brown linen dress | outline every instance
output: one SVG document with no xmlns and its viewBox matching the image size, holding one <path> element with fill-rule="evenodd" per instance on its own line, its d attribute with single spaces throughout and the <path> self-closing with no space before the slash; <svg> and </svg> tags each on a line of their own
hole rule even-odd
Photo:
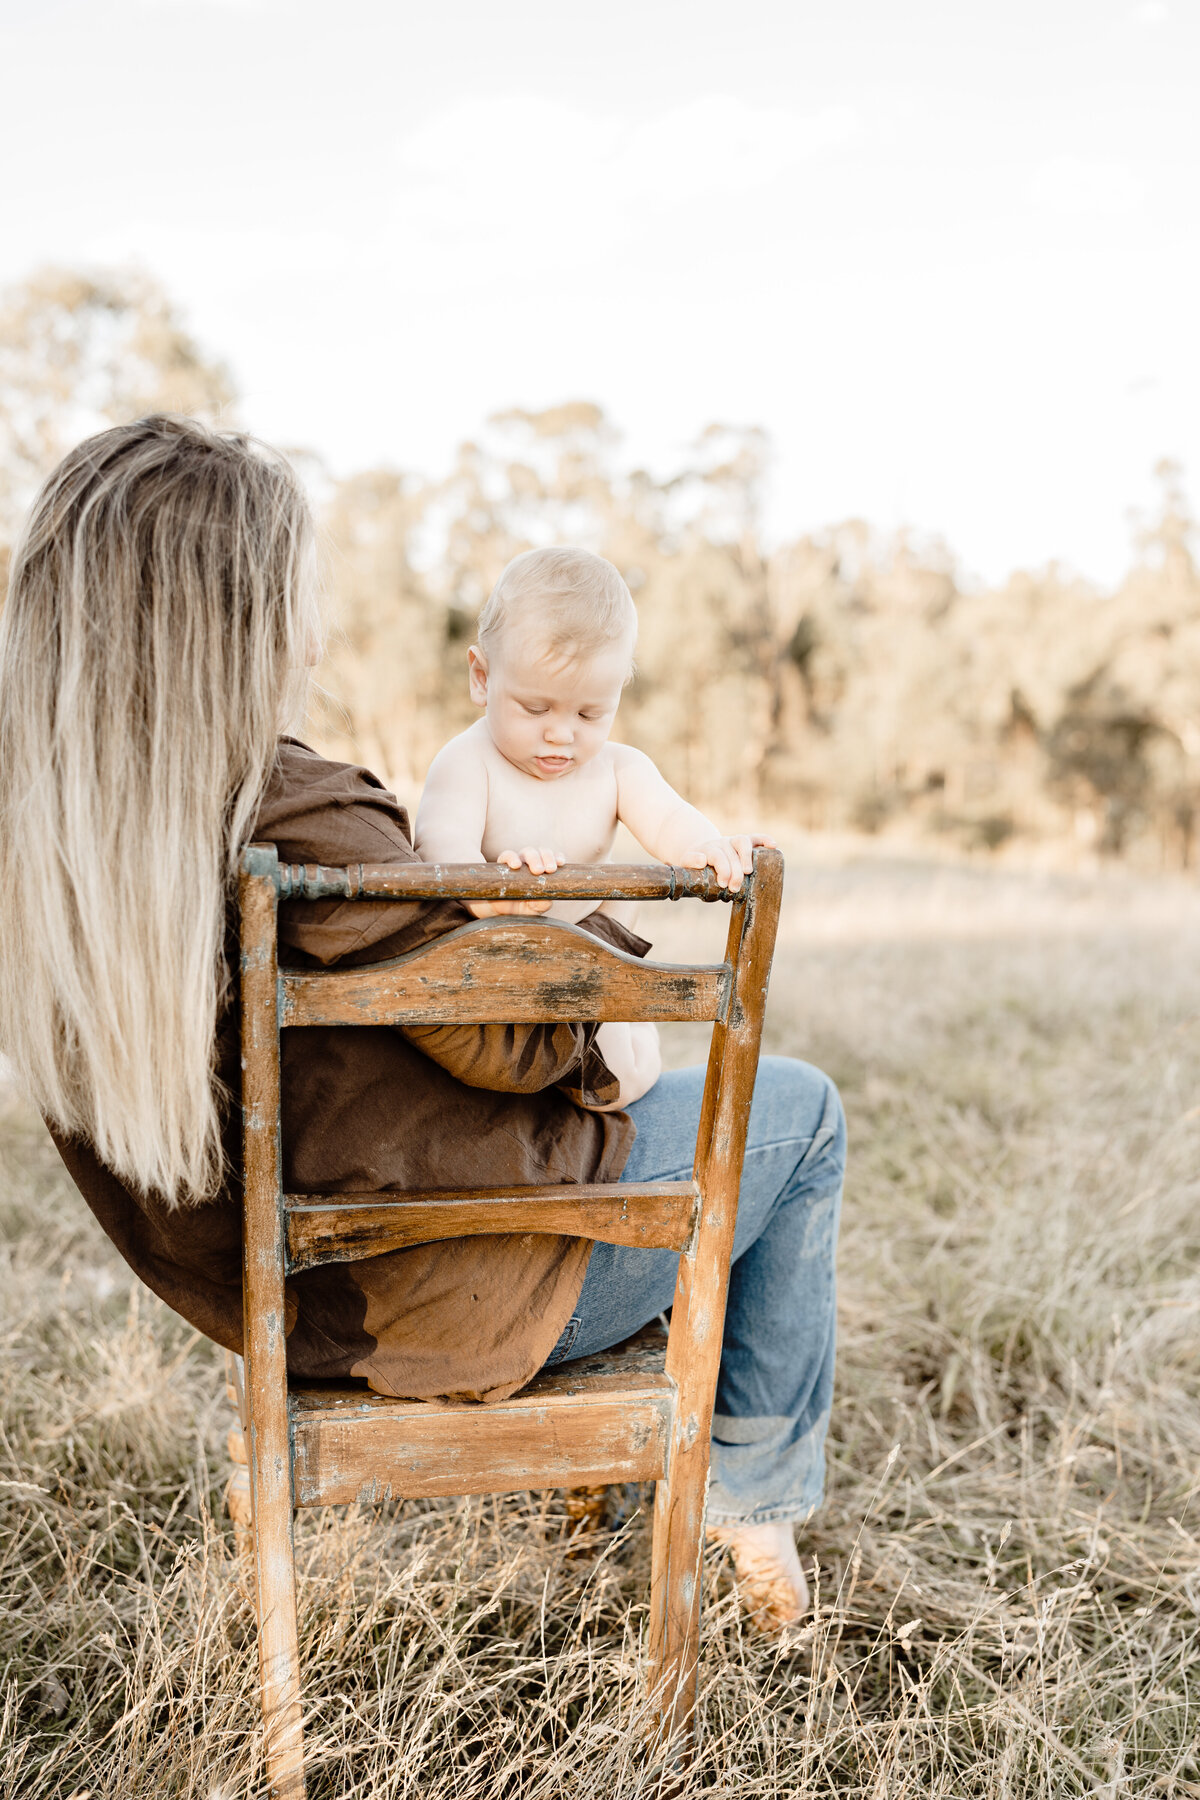
<svg viewBox="0 0 1200 1800">
<path fill-rule="evenodd" d="M 288 1191 L 329 1193 L 616 1180 L 636 1133 L 627 1114 L 587 1111 L 572 1096 L 602 1103 L 616 1097 L 615 1080 L 594 1047 L 594 1025 L 524 1025 L 303 1028 L 282 1033 L 283 1176 Z M 582 1289 L 590 1242 L 541 1233 L 444 1241 L 298 1273 L 287 1281 L 288 1365 L 299 1378 L 363 1376 L 377 1392 L 413 1398 L 503 1399 L 531 1379 L 556 1343 Z M 235 1015 L 230 1007 L 219 1026 L 218 1072 L 233 1096 L 225 1132 L 231 1177 L 215 1199 L 172 1207 L 130 1189 L 99 1161 L 89 1144 L 52 1132 L 63 1161 L 104 1230 L 139 1277 L 174 1309 L 220 1345 L 242 1348 L 239 1063 Z M 416 861 L 406 812 L 365 769 L 326 760 L 293 739 L 284 739 L 258 817 L 254 838 L 276 844 L 282 861 L 331 864 Z M 457 902 L 284 902 L 279 927 L 281 962 L 310 967 L 372 962 L 405 953 L 471 917 Z M 629 952 L 645 954 L 646 942 L 602 914 L 587 927 Z"/>
</svg>

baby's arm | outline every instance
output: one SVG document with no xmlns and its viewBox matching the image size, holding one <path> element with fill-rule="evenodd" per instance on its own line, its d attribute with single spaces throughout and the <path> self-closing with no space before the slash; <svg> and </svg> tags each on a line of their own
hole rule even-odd
<svg viewBox="0 0 1200 1800">
<path fill-rule="evenodd" d="M 654 1084 L 661 1073 L 661 1053 L 657 1029 L 653 1024 L 645 1022 L 628 1023 L 606 1022 L 599 1026 L 596 1039 L 597 1048 L 619 1083 L 619 1097 L 606 1105 L 590 1109 L 602 1112 L 613 1111 L 627 1106 L 644 1095 Z"/>
<path fill-rule="evenodd" d="M 618 815 L 645 849 L 661 861 L 689 868 L 714 867 L 719 883 L 733 892 L 740 888 L 743 875 L 752 871 L 752 853 L 755 846 L 774 846 L 774 839 L 761 834 L 722 835 L 710 820 L 676 793 L 648 757 L 626 745 L 612 746 L 617 777 Z"/>
<path fill-rule="evenodd" d="M 486 826 L 488 795 L 487 767 L 467 732 L 445 744 L 430 766 L 418 811 L 414 832 L 414 847 L 422 861 L 433 863 L 482 863 L 485 859 L 481 848 Z M 509 913 L 544 914 L 552 903 L 547 900 L 523 902 L 471 902 L 468 908 L 477 918 Z M 506 851 L 498 860 L 515 869 L 531 858 Z M 534 870 L 539 873 L 555 868 L 560 858 Z"/>
<path fill-rule="evenodd" d="M 488 781 L 485 763 L 465 734 L 444 745 L 430 765 L 415 822 L 414 847 L 423 862 L 469 863 L 483 861 L 482 842 L 486 825 Z"/>
</svg>

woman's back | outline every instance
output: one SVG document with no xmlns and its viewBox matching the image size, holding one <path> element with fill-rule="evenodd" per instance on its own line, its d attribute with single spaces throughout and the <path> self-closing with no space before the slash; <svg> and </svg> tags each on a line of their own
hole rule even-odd
<svg viewBox="0 0 1200 1800">
<path fill-rule="evenodd" d="M 254 836 L 276 840 L 286 859 L 331 863 L 412 858 L 407 819 L 371 775 L 321 758 L 281 733 L 299 711 L 320 643 L 311 516 L 297 478 L 284 459 L 244 438 L 178 419 L 152 418 L 102 433 L 73 450 L 43 488 L 16 552 L 0 640 L 0 871 L 7 907 L 0 947 L 0 1039 L 99 1220 L 146 1283 L 217 1342 L 241 1345 L 239 1059 L 231 1009 L 230 910 L 239 847 Z M 612 1178 L 621 1170 L 633 1128 L 574 1106 L 567 1090 L 609 1080 L 584 1026 L 287 1032 L 283 1048 L 284 1140 L 289 1182 L 307 1191 Z M 571 1239 L 529 1237 L 427 1247 L 297 1275 L 289 1284 L 289 1356 L 298 1374 L 364 1374 L 386 1393 L 507 1392 L 526 1381 L 555 1343 L 582 1283 L 587 1247 Z M 321 962 L 395 954 L 467 918 L 461 908 L 427 905 L 315 907 L 281 921 L 284 955 Z"/>
<path fill-rule="evenodd" d="M 220 1091 L 213 1079 L 215 1030 L 225 990 L 225 906 L 237 847 L 253 822 L 279 736 L 306 688 L 305 643 L 318 642 L 310 512 L 287 462 L 240 436 L 213 432 L 192 421 L 160 417 L 107 431 L 77 447 L 46 482 L 16 549 L 0 636 L 0 881 L 6 896 L 5 929 L 0 936 L 0 1040 L 40 1108 L 63 1133 L 85 1135 L 124 1179 L 171 1202 L 216 1191 L 221 1179 Z"/>
</svg>

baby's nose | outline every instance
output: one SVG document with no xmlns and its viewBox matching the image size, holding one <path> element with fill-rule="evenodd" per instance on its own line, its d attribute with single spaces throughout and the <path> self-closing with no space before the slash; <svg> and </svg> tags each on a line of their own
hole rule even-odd
<svg viewBox="0 0 1200 1800">
<path fill-rule="evenodd" d="M 573 740 L 573 732 L 569 723 L 562 721 L 547 724 L 544 735 L 547 742 L 558 744 L 570 744 Z"/>
</svg>

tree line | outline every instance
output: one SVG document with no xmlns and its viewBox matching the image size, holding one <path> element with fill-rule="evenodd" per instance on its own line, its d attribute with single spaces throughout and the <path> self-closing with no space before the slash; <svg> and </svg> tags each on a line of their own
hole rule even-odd
<svg viewBox="0 0 1200 1800">
<path fill-rule="evenodd" d="M 883 533 L 854 518 L 771 547 L 761 527 L 761 493 L 770 447 L 761 431 L 712 425 L 668 476 L 627 465 L 616 429 L 596 405 L 581 400 L 538 411 L 514 410 L 489 420 L 440 476 L 379 467 L 338 479 L 301 451 L 320 514 L 332 630 L 314 711 L 313 735 L 327 751 L 365 761 L 411 799 L 437 746 L 474 716 L 466 694 L 465 653 L 479 608 L 508 558 L 535 543 L 579 542 L 613 559 L 639 605 L 638 667 L 619 716 L 619 733 L 646 750 L 685 794 L 729 824 L 774 818 L 821 830 L 932 834 L 971 850 L 1048 840 L 1177 867 L 1194 862 L 1200 825 L 1200 585 L 1181 470 L 1161 464 L 1159 515 L 1137 535 L 1127 577 L 1104 591 L 1054 566 L 985 589 L 965 582 L 944 543 L 907 532 Z M 72 440 L 101 424 L 159 408 L 237 421 L 231 376 L 195 344 L 168 298 L 146 276 L 43 270 L 0 302 L 0 562 L 36 483 Z"/>
</svg>

